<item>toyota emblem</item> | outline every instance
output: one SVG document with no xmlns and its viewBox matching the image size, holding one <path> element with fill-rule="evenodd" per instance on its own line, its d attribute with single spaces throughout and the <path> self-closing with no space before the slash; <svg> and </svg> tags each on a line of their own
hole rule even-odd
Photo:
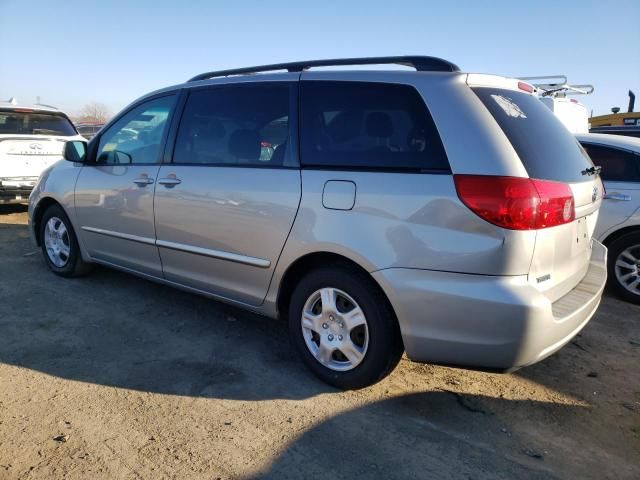
<svg viewBox="0 0 640 480">
<path fill-rule="evenodd" d="M 42 149 L 42 145 L 39 143 L 31 143 L 29 146 L 30 149 L 35 150 L 40 150 Z"/>
</svg>

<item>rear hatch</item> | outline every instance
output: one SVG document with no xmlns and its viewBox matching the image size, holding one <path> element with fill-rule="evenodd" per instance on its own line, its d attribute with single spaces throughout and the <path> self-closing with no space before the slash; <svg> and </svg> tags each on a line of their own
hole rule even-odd
<svg viewBox="0 0 640 480">
<path fill-rule="evenodd" d="M 38 177 L 43 170 L 53 163 L 62 158 L 64 142 L 76 136 L 77 132 L 67 117 L 59 112 L 40 111 L 26 108 L 15 108 L 11 109 L 0 109 L 0 178 L 4 179 L 3 183 Z"/>
<path fill-rule="evenodd" d="M 50 165 L 62 158 L 64 143 L 69 138 L 55 138 L 43 136 L 4 137 L 0 134 L 0 178 L 7 179 L 7 178 L 38 177 L 42 171 Z"/>
<path fill-rule="evenodd" d="M 602 182 L 590 159 L 575 138 L 537 96 L 531 94 L 531 86 L 516 81 L 516 88 L 510 89 L 499 86 L 472 86 L 473 90 L 490 112 L 513 146 L 528 174 L 531 179 L 554 182 L 569 187 L 572 193 L 575 207 L 575 220 L 536 230 L 536 241 L 529 276 L 530 283 L 543 293 L 553 302 L 566 294 L 576 286 L 586 274 L 591 256 L 591 242 L 603 193 Z"/>
</svg>

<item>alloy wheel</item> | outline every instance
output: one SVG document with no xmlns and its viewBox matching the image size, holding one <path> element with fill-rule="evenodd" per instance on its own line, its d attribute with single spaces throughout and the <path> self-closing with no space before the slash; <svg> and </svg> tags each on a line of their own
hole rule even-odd
<svg viewBox="0 0 640 480">
<path fill-rule="evenodd" d="M 618 256 L 615 263 L 615 272 L 616 278 L 620 285 L 624 287 L 628 291 L 636 295 L 640 295 L 640 245 L 632 245 L 621 252 Z"/>
</svg>

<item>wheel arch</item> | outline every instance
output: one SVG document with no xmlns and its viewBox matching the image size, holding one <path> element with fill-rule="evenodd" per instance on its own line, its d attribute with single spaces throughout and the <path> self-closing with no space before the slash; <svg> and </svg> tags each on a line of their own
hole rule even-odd
<svg viewBox="0 0 640 480">
<path fill-rule="evenodd" d="M 36 205 L 32 217 L 32 227 L 35 240 L 37 245 L 41 247 L 41 242 L 39 233 L 40 231 L 42 218 L 45 212 L 50 206 L 55 205 L 59 206 L 67 215 L 68 218 L 69 216 L 62 204 L 58 201 L 52 197 L 47 196 L 40 199 Z"/>
<path fill-rule="evenodd" d="M 616 240 L 628 234 L 632 233 L 636 233 L 640 232 L 640 225 L 631 225 L 633 226 L 628 226 L 615 231 L 611 233 L 604 239 L 603 244 L 608 247 L 610 245 Z"/>
<path fill-rule="evenodd" d="M 397 316 L 395 310 L 383 288 L 369 272 L 357 262 L 343 255 L 326 251 L 320 251 L 305 254 L 294 261 L 287 269 L 283 275 L 279 285 L 276 303 L 278 313 L 281 317 L 286 319 L 291 298 L 292 293 L 300 279 L 306 274 L 314 269 L 322 266 L 333 265 L 345 266 L 357 270 L 368 277 L 387 303 L 390 310 L 392 312 L 397 324 Z"/>
</svg>

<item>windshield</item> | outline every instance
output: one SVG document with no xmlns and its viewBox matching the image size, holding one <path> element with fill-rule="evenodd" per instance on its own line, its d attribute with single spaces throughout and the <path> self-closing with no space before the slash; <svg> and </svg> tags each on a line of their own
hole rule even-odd
<svg viewBox="0 0 640 480">
<path fill-rule="evenodd" d="M 495 88 L 480 87 L 472 89 L 491 113 L 511 143 L 531 178 L 573 183 L 591 180 L 581 172 L 594 166 L 576 139 L 553 113 L 539 98 L 525 93 Z"/>
<path fill-rule="evenodd" d="M 75 129 L 69 120 L 63 114 L 34 112 L 24 112 L 12 110 L 10 111 L 0 111 L 0 134 L 39 135 L 47 135 L 70 136 L 76 135 Z"/>
</svg>

